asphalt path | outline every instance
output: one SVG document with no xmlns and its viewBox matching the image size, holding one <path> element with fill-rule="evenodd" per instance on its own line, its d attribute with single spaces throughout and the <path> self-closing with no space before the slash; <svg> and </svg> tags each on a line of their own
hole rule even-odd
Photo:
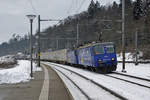
<svg viewBox="0 0 150 100">
<path fill-rule="evenodd" d="M 13 84 L 4 84 L 0 85 L 0 100 L 38 100 L 39 98 L 40 93 L 43 83 L 44 72 L 42 71 L 40 72 L 38 72 L 34 73 L 34 79 L 33 79 L 30 81 L 25 83 Z"/>
</svg>

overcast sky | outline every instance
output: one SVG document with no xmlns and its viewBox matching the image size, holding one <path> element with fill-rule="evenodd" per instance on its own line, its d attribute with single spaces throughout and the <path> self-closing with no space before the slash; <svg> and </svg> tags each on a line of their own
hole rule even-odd
<svg viewBox="0 0 150 100">
<path fill-rule="evenodd" d="M 26 17 L 27 14 L 40 14 L 42 19 L 62 19 L 70 15 L 72 15 L 78 12 L 80 12 L 86 10 L 91 0 L 0 0 L 0 44 L 3 42 L 7 42 L 12 36 L 13 33 L 20 34 L 22 37 L 25 33 L 26 35 L 29 31 L 29 21 Z M 98 0 L 101 4 L 105 5 L 106 4 L 110 4 L 115 0 Z M 42 22 L 42 29 L 43 29 L 49 26 L 53 22 Z M 34 22 L 34 33 L 37 28 L 37 19 L 35 19 Z M 120 0 L 116 0 L 114 1 L 118 1 Z M 79 9 L 79 11 L 76 10 Z M 97 0 L 93 0 L 95 1 Z M 83 6 L 80 6 L 81 5 Z"/>
</svg>

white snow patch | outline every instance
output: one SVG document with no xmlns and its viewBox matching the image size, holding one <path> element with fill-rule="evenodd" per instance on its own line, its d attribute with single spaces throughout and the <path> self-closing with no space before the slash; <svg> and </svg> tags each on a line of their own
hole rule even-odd
<svg viewBox="0 0 150 100">
<path fill-rule="evenodd" d="M 150 79 L 150 64 L 139 64 L 136 66 L 135 64 L 131 63 L 126 63 L 125 66 L 125 70 L 128 72 L 123 74 L 128 74 L 134 76 L 143 77 L 141 78 L 146 78 Z M 122 63 L 118 63 L 117 67 L 117 71 L 120 72 L 122 71 Z"/>
<path fill-rule="evenodd" d="M 125 66 L 125 70 L 128 72 L 123 74 L 128 74 L 134 76 L 145 78 L 146 78 L 150 79 L 150 64 L 140 64 L 136 65 L 132 63 L 126 63 Z M 126 57 L 125 61 L 135 61 L 135 54 L 133 53 L 125 53 L 125 57 Z M 120 72 L 122 71 L 122 63 L 118 63 L 117 67 L 117 71 Z M 118 54 L 117 55 L 117 59 L 118 61 L 122 61 L 122 53 Z M 143 56 L 143 52 L 139 52 L 138 57 L 139 58 Z M 138 61 L 150 61 L 149 59 L 145 60 L 141 59 L 138 59 Z"/>
<path fill-rule="evenodd" d="M 16 67 L 8 69 L 4 69 L 0 70 L 0 84 L 5 84 L 3 83 L 12 84 L 23 82 L 27 82 L 31 79 L 30 74 L 31 70 L 30 65 L 30 61 L 24 60 L 20 60 L 19 62 L 18 60 L 18 65 Z M 37 65 L 34 63 L 33 64 L 33 72 L 38 71 L 42 71 L 42 69 L 35 66 Z"/>
</svg>

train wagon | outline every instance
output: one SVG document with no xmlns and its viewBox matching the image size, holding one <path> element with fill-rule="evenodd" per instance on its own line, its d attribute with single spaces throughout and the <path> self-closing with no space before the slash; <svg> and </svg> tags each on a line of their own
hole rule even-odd
<svg viewBox="0 0 150 100">
<path fill-rule="evenodd" d="M 42 52 L 41 54 L 41 58 L 42 60 L 46 60 L 56 62 L 61 62 L 65 63 L 67 60 L 67 56 L 66 52 L 67 54 L 67 49 L 61 49 L 63 50 L 59 50 L 48 52 Z"/>
</svg>

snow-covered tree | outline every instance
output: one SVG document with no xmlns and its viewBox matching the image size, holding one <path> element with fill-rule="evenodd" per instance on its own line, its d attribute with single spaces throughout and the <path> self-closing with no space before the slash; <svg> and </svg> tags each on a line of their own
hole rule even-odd
<svg viewBox="0 0 150 100">
<path fill-rule="evenodd" d="M 100 9 L 100 4 L 97 0 L 95 4 L 96 9 Z"/>
<path fill-rule="evenodd" d="M 135 20 L 139 20 L 143 15 L 144 13 L 142 5 L 142 0 L 136 0 L 133 11 L 133 16 Z"/>
<path fill-rule="evenodd" d="M 145 33 L 150 33 L 150 27 L 149 29 L 150 23 L 150 0 L 146 0 L 145 3 L 146 3 L 144 8 L 145 20 Z M 147 37 L 149 36 L 148 34 Z"/>
<path fill-rule="evenodd" d="M 90 15 L 92 17 L 94 14 L 96 10 L 95 7 L 95 2 L 92 0 L 91 1 L 91 2 L 88 8 L 89 17 Z"/>
<path fill-rule="evenodd" d="M 147 15 L 150 11 L 150 0 L 146 0 L 146 3 L 144 9 L 145 15 Z"/>
</svg>

